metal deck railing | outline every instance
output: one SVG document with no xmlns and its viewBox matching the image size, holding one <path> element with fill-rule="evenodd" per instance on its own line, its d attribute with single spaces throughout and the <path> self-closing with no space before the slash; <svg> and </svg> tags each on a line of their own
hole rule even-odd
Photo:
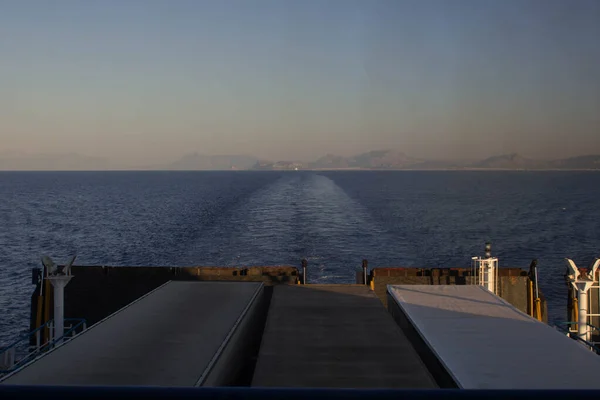
<svg viewBox="0 0 600 400">
<path fill-rule="evenodd" d="M 5 347 L 0 349 L 0 375 L 10 373 L 14 371 L 43 353 L 51 349 L 57 344 L 68 341 L 80 333 L 86 330 L 87 324 L 86 319 L 70 318 L 65 318 L 66 330 L 62 336 L 58 338 L 53 337 L 53 328 L 54 320 L 51 320 L 34 330 L 18 338 L 17 340 Z M 18 358 L 17 349 L 25 343 L 30 344 L 33 336 L 36 344 L 23 358 Z M 41 344 L 41 333 L 45 327 L 49 329 L 50 334 L 47 342 Z"/>
<path fill-rule="evenodd" d="M 571 328 L 572 325 L 578 322 L 568 321 L 566 322 L 560 322 L 555 324 L 555 328 L 560 331 L 566 334 L 568 337 L 578 341 L 583 344 L 587 347 L 592 351 L 593 351 L 600 356 L 600 349 L 597 342 L 589 342 L 582 338 L 578 335 L 578 331 Z M 600 331 L 600 328 L 596 327 L 592 325 L 588 324 L 587 326 L 593 330 Z"/>
</svg>

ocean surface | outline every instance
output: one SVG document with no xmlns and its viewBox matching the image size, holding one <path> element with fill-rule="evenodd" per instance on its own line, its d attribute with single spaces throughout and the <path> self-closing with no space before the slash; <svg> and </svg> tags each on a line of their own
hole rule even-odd
<svg viewBox="0 0 600 400">
<path fill-rule="evenodd" d="M 236 171 L 232 172 L 0 172 L 0 346 L 28 329 L 32 268 L 40 266 L 41 255 L 49 255 L 61 263 L 77 253 L 77 265 L 183 266 L 188 265 L 298 265 L 303 257 L 309 261 L 311 283 L 352 283 L 363 258 L 369 259 L 369 266 L 470 267 L 470 257 L 482 255 L 484 243 L 489 240 L 501 266 L 527 268 L 534 257 L 539 260 L 540 285 L 548 300 L 551 321 L 564 321 L 566 311 L 566 293 L 564 257 L 573 258 L 579 266 L 586 266 L 600 254 L 600 172 L 505 172 L 313 171 L 265 172 Z"/>
</svg>

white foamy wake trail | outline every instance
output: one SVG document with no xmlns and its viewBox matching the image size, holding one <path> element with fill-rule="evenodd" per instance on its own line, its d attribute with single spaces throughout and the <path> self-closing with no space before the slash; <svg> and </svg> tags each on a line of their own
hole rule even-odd
<svg viewBox="0 0 600 400">
<path fill-rule="evenodd" d="M 231 211 L 230 215 L 220 220 L 220 224 L 206 231 L 203 236 L 208 246 L 199 243 L 194 252 L 197 260 L 201 253 L 206 258 L 204 264 L 237 265 L 265 265 L 284 264 L 299 265 L 301 258 L 307 258 L 310 270 L 309 281 L 314 283 L 323 282 L 354 282 L 354 269 L 359 268 L 363 257 L 374 252 L 373 246 L 385 246 L 387 233 L 374 223 L 365 209 L 328 178 L 311 172 L 283 173 L 281 178 L 270 185 L 256 192 Z"/>
</svg>

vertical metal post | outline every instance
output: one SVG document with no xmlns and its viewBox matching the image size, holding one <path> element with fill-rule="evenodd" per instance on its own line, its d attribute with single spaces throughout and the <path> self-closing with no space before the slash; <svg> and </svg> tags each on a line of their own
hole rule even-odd
<svg viewBox="0 0 600 400">
<path fill-rule="evenodd" d="M 528 312 L 531 317 L 535 318 L 535 287 L 534 289 L 535 273 L 536 273 L 535 268 L 537 263 L 537 259 L 533 259 L 530 265 L 528 275 L 527 274 L 528 280 Z"/>
<path fill-rule="evenodd" d="M 589 341 L 588 333 L 587 318 L 588 296 L 587 290 L 579 290 L 579 305 L 578 332 L 578 336 L 582 339 Z"/>
<path fill-rule="evenodd" d="M 541 300 L 539 296 L 538 277 L 537 264 L 537 260 L 535 260 L 536 262 L 534 266 L 535 284 L 535 302 L 536 318 L 540 321 L 542 321 L 541 308 Z"/>
<path fill-rule="evenodd" d="M 306 259 L 302 259 L 301 265 L 302 263 L 303 277 L 303 284 L 307 284 L 307 261 Z"/>
<path fill-rule="evenodd" d="M 59 280 L 54 282 L 54 328 L 55 332 L 54 337 L 61 340 L 64 333 L 64 287 Z"/>
<path fill-rule="evenodd" d="M 534 304 L 534 296 L 533 281 L 530 276 L 529 279 L 528 292 L 528 310 L 529 314 L 531 317 L 535 317 L 534 312 L 535 307 Z"/>
<path fill-rule="evenodd" d="M 16 349 L 17 348 L 13 347 L 9 349 L 4 353 L 4 365 L 5 363 L 7 369 L 12 369 L 16 362 Z"/>
<path fill-rule="evenodd" d="M 578 297 L 577 290 L 575 290 L 575 295 L 573 299 L 573 316 L 572 320 L 574 321 L 578 321 L 579 316 Z M 574 329 L 578 330 L 578 324 L 575 324 Z M 568 319 L 571 320 L 571 318 Z"/>
<path fill-rule="evenodd" d="M 367 275 L 368 265 L 368 260 L 364 259 L 362 260 L 363 278 L 363 283 L 364 285 L 368 285 Z"/>
<path fill-rule="evenodd" d="M 42 325 L 48 323 L 51 319 L 50 309 L 51 297 L 52 286 L 49 280 L 46 277 L 43 284 L 45 288 L 43 298 L 43 314 Z M 44 328 L 43 339 L 44 343 L 51 341 L 51 330 L 48 325 Z M 45 275 L 49 274 L 47 268 L 45 268 Z"/>
</svg>

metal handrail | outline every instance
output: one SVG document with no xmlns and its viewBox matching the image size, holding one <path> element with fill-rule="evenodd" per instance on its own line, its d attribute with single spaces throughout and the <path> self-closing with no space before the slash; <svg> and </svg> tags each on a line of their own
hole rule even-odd
<svg viewBox="0 0 600 400">
<path fill-rule="evenodd" d="M 2 348 L 0 348 L 0 355 L 2 354 L 11 348 L 15 347 L 17 345 L 24 340 L 29 338 L 36 333 L 40 331 L 51 324 L 54 320 L 50 320 L 36 329 L 26 334 L 22 335 L 14 342 Z"/>
<path fill-rule="evenodd" d="M 579 323 L 577 322 L 571 321 L 568 321 L 564 322 L 560 322 L 554 324 L 556 325 L 575 325 Z M 600 328 L 595 326 L 588 323 L 589 324 L 585 324 L 593 329 L 593 330 L 600 331 Z"/>
<path fill-rule="evenodd" d="M 600 348 L 594 344 L 583 339 L 573 332 L 567 329 L 560 327 L 559 326 L 555 324 L 555 327 L 557 330 L 561 330 L 567 334 L 569 338 L 580 341 L 581 342 L 587 346 L 597 354 L 600 355 Z"/>
<path fill-rule="evenodd" d="M 34 351 L 30 352 L 24 357 L 18 361 L 16 361 L 12 367 L 4 370 L 0 370 L 0 374 L 3 374 L 12 372 L 19 368 L 19 367 L 47 349 L 51 348 L 58 342 L 71 339 L 74 336 L 68 337 L 73 333 L 81 326 L 85 331 L 87 323 L 85 319 L 77 318 L 65 318 L 64 322 L 78 322 L 70 327 L 61 337 L 50 340 L 44 344 L 37 347 Z M 1 349 L 0 350 L 0 356 L 17 347 L 21 343 L 26 340 L 29 341 L 31 337 L 43 329 L 53 324 L 54 320 L 48 320 L 46 323 L 32 331 L 22 336 L 11 344 Z"/>
</svg>

